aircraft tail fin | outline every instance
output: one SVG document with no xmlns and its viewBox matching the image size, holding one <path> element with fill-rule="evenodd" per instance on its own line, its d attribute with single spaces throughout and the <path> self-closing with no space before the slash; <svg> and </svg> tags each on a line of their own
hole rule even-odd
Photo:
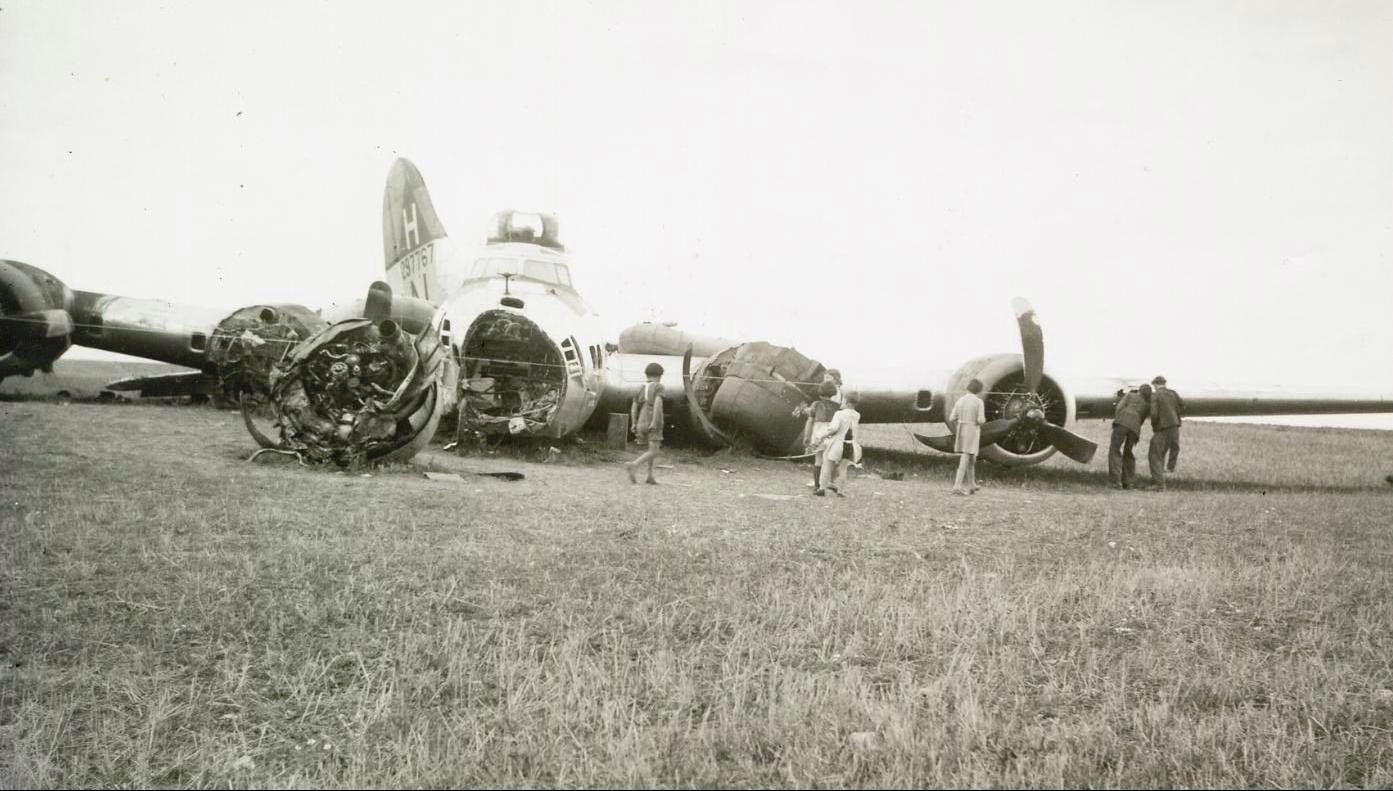
<svg viewBox="0 0 1393 791">
<path fill-rule="evenodd" d="M 396 293 L 439 303 L 445 296 L 445 286 L 441 273 L 443 245 L 447 235 L 434 208 L 420 172 L 410 161 L 399 157 L 393 164 L 387 178 L 383 206 L 383 232 L 386 275 L 385 280 Z"/>
</svg>

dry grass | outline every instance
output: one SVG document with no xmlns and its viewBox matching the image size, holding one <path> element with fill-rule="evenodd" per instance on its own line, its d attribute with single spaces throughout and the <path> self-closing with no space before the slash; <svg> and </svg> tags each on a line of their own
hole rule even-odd
<svg viewBox="0 0 1393 791">
<path fill-rule="evenodd" d="M 1393 486 L 1393 434 L 1188 424 L 1178 485 L 1165 495 L 1106 491 L 1101 460 L 1086 470 L 1063 461 L 1024 471 L 983 470 L 988 489 L 973 499 L 948 495 L 951 461 L 914 451 L 899 428 L 879 428 L 871 468 L 908 471 L 904 482 L 858 477 L 846 502 L 807 497 L 803 469 L 784 463 L 674 452 L 661 487 L 629 486 L 604 451 L 573 449 L 562 464 L 428 454 L 418 464 L 441 470 L 524 470 L 519 484 L 467 476 L 465 484 L 433 483 L 406 467 L 359 475 L 240 461 L 251 448 L 236 414 L 201 409 L 0 403 L 0 525 L 4 540 L 0 727 L 6 747 L 0 785 L 318 786 L 525 785 L 994 786 L 1386 786 L 1393 783 Z"/>
</svg>

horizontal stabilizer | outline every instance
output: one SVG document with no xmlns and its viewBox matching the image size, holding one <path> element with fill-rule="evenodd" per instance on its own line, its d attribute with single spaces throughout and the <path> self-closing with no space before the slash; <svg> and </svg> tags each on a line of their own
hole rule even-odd
<svg viewBox="0 0 1393 791">
<path fill-rule="evenodd" d="M 106 385 L 105 389 L 124 392 L 136 391 L 143 398 L 163 398 L 196 395 L 205 395 L 213 393 L 216 388 L 215 379 L 200 371 L 186 371 L 157 375 L 132 377 L 111 382 Z"/>
</svg>

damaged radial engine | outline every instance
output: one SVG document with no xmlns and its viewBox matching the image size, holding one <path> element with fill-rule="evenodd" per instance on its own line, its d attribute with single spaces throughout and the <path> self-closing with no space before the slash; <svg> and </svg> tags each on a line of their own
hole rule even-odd
<svg viewBox="0 0 1393 791">
<path fill-rule="evenodd" d="M 378 282 L 373 288 L 364 309 L 369 318 L 351 318 L 331 325 L 304 308 L 293 306 L 245 308 L 224 320 L 209 342 L 209 357 L 225 393 L 238 397 L 247 429 L 263 449 L 294 454 L 306 461 L 347 466 L 411 457 L 429 442 L 452 395 L 455 378 L 442 314 L 423 322 L 416 316 L 419 333 L 414 335 L 389 316 L 392 305 L 390 289 Z M 258 425 L 256 417 L 269 411 L 273 424 L 269 430 Z"/>
<path fill-rule="evenodd" d="M 620 335 L 619 350 L 629 353 L 682 356 L 684 391 L 690 428 L 707 444 L 725 447 L 745 440 L 762 453 L 773 455 L 795 455 L 804 453 L 802 430 L 806 421 L 793 416 L 793 409 L 814 399 L 826 368 L 792 348 L 761 342 L 734 343 L 726 340 L 693 335 L 655 324 L 632 326 Z M 692 369 L 693 355 L 704 358 Z"/>
</svg>

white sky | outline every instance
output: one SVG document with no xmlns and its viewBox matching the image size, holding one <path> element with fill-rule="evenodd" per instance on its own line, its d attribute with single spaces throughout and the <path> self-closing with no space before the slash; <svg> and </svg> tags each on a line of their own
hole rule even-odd
<svg viewBox="0 0 1393 791">
<path fill-rule="evenodd" d="M 739 338 L 781 341 L 849 372 L 953 367 L 977 353 L 1018 348 L 1008 298 L 1021 293 L 1037 306 L 1046 331 L 1047 365 L 1058 372 L 1147 376 L 1163 371 L 1182 394 L 1188 381 L 1393 394 L 1393 3 L 1276 2 L 948 3 L 263 3 L 0 2 L 0 255 L 45 267 L 74 287 L 221 307 L 292 300 L 313 306 L 362 293 L 382 271 L 381 192 L 390 163 L 399 153 L 418 164 L 457 246 L 481 244 L 492 212 L 510 207 L 556 211 L 581 291 L 613 329 L 651 318 Z"/>
</svg>

